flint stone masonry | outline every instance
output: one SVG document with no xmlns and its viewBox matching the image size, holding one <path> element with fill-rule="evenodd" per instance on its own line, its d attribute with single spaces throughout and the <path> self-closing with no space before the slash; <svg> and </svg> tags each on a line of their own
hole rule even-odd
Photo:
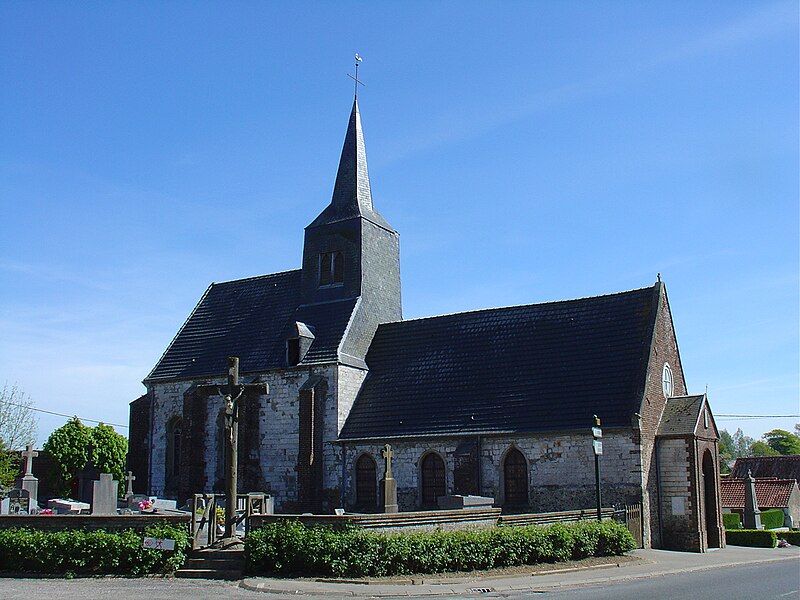
<svg viewBox="0 0 800 600">
<path fill-rule="evenodd" d="M 530 495 L 529 508 L 535 512 L 579 509 L 593 505 L 595 500 L 594 473 L 594 457 L 591 446 L 592 434 L 588 430 L 585 435 L 571 433 L 521 436 L 482 436 L 480 444 L 481 486 L 480 495 L 493 498 L 497 506 L 504 503 L 503 462 L 506 454 L 512 448 L 519 450 L 527 460 Z M 401 511 L 416 510 L 421 504 L 421 462 L 424 456 L 431 452 L 438 454 L 445 462 L 447 494 L 452 494 L 454 484 L 453 473 L 454 456 L 461 440 L 457 438 L 432 438 L 423 440 L 378 440 L 368 443 L 346 443 L 345 457 L 347 506 L 355 506 L 355 462 L 363 454 L 368 454 L 380 464 L 380 450 L 387 441 L 391 441 L 394 454 L 393 469 L 398 485 L 398 502 Z M 608 429 L 604 434 L 604 454 L 602 460 L 602 478 L 605 504 L 638 502 L 642 498 L 639 486 L 641 463 L 638 453 L 638 445 L 632 441 L 630 432 L 614 432 Z M 564 473 L 570 473 L 566 482 Z"/>
</svg>

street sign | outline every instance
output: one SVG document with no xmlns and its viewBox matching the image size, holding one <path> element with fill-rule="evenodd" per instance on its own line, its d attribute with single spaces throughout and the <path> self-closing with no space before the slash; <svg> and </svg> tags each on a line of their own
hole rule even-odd
<svg viewBox="0 0 800 600">
<path fill-rule="evenodd" d="M 593 446 L 594 454 L 598 456 L 603 454 L 603 450 L 602 441 L 600 440 L 594 440 L 593 442 Z"/>
<path fill-rule="evenodd" d="M 166 550 L 173 551 L 175 547 L 175 540 L 171 539 L 162 539 L 150 537 L 145 537 L 143 543 L 143 547 L 147 549 Z"/>
<path fill-rule="evenodd" d="M 594 438 L 602 438 L 602 429 L 599 427 L 592 427 L 592 434 Z"/>
</svg>

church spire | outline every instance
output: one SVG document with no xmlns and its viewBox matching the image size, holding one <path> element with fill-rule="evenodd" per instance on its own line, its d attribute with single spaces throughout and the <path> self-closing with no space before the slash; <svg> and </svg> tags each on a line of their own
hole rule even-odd
<svg viewBox="0 0 800 600">
<path fill-rule="evenodd" d="M 356 98 L 353 103 L 337 172 L 331 203 L 308 227 L 315 227 L 356 217 L 363 217 L 379 226 L 392 231 L 391 227 L 373 207 L 365 146 L 358 103 Z"/>
</svg>

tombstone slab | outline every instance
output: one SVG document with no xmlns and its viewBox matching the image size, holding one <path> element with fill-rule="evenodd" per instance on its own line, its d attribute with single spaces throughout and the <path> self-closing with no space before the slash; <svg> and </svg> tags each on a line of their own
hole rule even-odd
<svg viewBox="0 0 800 600">
<path fill-rule="evenodd" d="M 117 515 L 118 481 L 114 480 L 111 474 L 107 473 L 100 473 L 100 480 L 93 482 L 92 511 L 92 515 Z"/>
<path fill-rule="evenodd" d="M 89 503 L 80 502 L 69 499 L 53 499 L 48 501 L 48 508 L 52 509 L 55 514 L 79 514 L 83 511 L 88 511 L 90 507 Z"/>
<path fill-rule="evenodd" d="M 477 496 L 473 495 L 448 495 L 437 498 L 437 503 L 440 509 L 445 510 L 453 510 L 469 508 L 492 507 L 494 503 L 494 498 L 490 497 Z"/>
</svg>

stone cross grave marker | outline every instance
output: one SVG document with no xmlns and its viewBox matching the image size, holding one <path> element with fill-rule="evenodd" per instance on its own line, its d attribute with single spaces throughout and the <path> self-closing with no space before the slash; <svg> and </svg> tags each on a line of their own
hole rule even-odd
<svg viewBox="0 0 800 600">
<path fill-rule="evenodd" d="M 127 471 L 125 475 L 126 487 L 125 500 L 133 496 L 133 490 L 132 488 L 133 482 L 136 478 L 131 471 Z"/>
<path fill-rule="evenodd" d="M 93 482 L 92 515 L 117 515 L 117 507 L 118 481 L 114 480 L 111 474 L 101 472 L 99 480 Z"/>
<path fill-rule="evenodd" d="M 33 449 L 33 445 L 27 445 L 26 450 L 22 451 L 22 455 L 25 459 L 25 473 L 21 482 L 21 488 L 25 490 L 29 493 L 29 508 L 38 508 L 38 479 L 32 474 L 33 462 L 33 458 L 37 457 L 39 453 Z"/>
<path fill-rule="evenodd" d="M 398 512 L 397 495 L 397 483 L 392 474 L 392 465 L 393 451 L 390 444 L 386 444 L 381 452 L 385 462 L 385 473 L 384 477 L 381 481 L 381 492 L 383 497 L 384 509 L 384 513 L 394 513 Z"/>
<path fill-rule="evenodd" d="M 761 513 L 758 507 L 755 490 L 755 481 L 749 469 L 744 483 L 745 489 L 744 522 L 745 529 L 763 529 L 764 527 L 761 521 Z"/>
</svg>

